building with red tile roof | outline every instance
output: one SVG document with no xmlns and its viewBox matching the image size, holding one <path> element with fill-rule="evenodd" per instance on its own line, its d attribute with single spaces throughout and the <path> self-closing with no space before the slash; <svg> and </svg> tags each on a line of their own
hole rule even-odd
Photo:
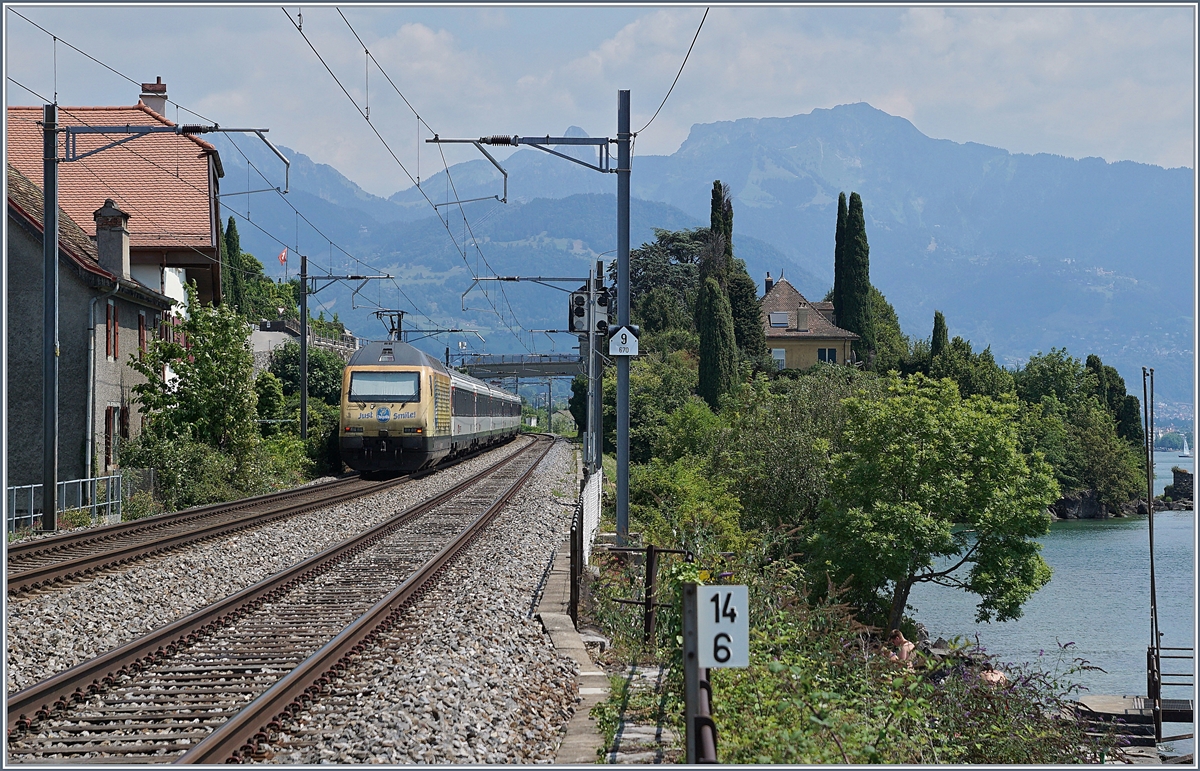
<svg viewBox="0 0 1200 771">
<path fill-rule="evenodd" d="M 846 363 L 851 362 L 851 343 L 860 337 L 854 333 L 836 326 L 832 321 L 832 303 L 811 303 L 783 277 L 774 282 L 768 273 L 765 284 L 765 294 L 761 301 L 762 317 L 768 348 L 781 369 L 806 369 L 819 362 Z"/>
<path fill-rule="evenodd" d="M 173 308 L 173 299 L 131 277 L 129 236 L 132 219 L 103 196 L 93 203 L 87 215 L 98 237 L 90 237 L 62 206 L 59 213 L 59 321 L 58 478 L 62 481 L 111 474 L 118 468 L 120 441 L 140 433 L 140 415 L 131 388 L 146 379 L 129 364 L 144 349 Z M 10 276 L 6 300 L 7 325 L 8 448 L 7 467 L 9 485 L 41 484 L 43 464 L 42 387 L 43 323 L 43 195 L 41 189 L 10 163 L 7 167 L 7 235 L 5 255 Z"/>
<path fill-rule="evenodd" d="M 130 258 L 134 277 L 143 284 L 183 301 L 182 283 L 195 280 L 202 302 L 221 300 L 219 180 L 224 174 L 216 147 L 194 136 L 163 131 L 134 137 L 115 129 L 112 133 L 74 135 L 72 153 L 78 157 L 110 144 L 106 149 L 59 165 L 59 205 L 73 221 L 89 223 L 99 202 L 110 199 L 129 216 Z M 117 107 L 58 107 L 59 125 L 102 127 L 147 126 L 176 126 L 149 105 L 165 110 L 166 86 L 160 82 L 143 85 L 142 97 L 136 105 Z M 42 107 L 7 107 L 7 161 L 42 190 L 43 156 Z M 59 157 L 64 155 L 64 143 L 60 145 Z"/>
</svg>

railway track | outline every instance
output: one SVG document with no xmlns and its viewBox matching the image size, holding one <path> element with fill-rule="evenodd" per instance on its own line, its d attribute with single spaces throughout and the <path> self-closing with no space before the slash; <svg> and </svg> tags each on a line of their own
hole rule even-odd
<svg viewBox="0 0 1200 771">
<path fill-rule="evenodd" d="M 11 597 L 66 584 L 104 570 L 117 567 L 203 541 L 380 492 L 443 469 L 475 456 L 471 455 L 437 468 L 393 479 L 374 481 L 355 477 L 203 507 L 13 544 L 7 548 L 7 592 Z"/>
<path fill-rule="evenodd" d="M 522 486 L 551 447 L 551 440 L 542 439 L 453 489 L 401 513 L 366 532 L 205 609 L 8 698 L 8 762 L 176 762 L 209 763 L 251 758 L 268 742 L 280 718 L 297 712 L 327 689 L 329 681 L 349 665 L 351 658 L 401 617 L 404 605 L 416 598 Z"/>
</svg>

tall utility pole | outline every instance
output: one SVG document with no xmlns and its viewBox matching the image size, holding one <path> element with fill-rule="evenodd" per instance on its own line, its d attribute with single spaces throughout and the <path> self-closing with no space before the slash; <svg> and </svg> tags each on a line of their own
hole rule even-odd
<svg viewBox="0 0 1200 771">
<path fill-rule="evenodd" d="M 617 195 L 618 329 L 630 325 L 629 246 L 630 182 L 630 90 L 619 90 L 618 95 L 618 137 Z M 618 356 L 617 361 L 617 485 L 616 512 L 617 546 L 626 545 L 629 529 L 628 515 L 629 449 L 629 356 Z"/>
<path fill-rule="evenodd" d="M 615 141 L 609 138 L 493 135 L 476 139 L 444 139 L 436 136 L 427 143 L 470 143 L 482 151 L 482 145 L 529 146 L 603 173 L 616 172 L 618 178 L 617 201 L 618 309 L 619 328 L 629 325 L 629 238 L 630 152 L 630 90 L 618 90 L 618 163 L 615 169 L 609 166 L 608 146 Z M 619 356 L 617 364 L 617 542 L 622 545 L 628 540 L 629 385 L 629 364 L 627 356 Z M 600 157 L 595 165 L 551 149 L 551 145 L 593 145 L 598 147 Z M 597 425 L 595 435 L 597 450 L 602 446 L 602 425 Z M 597 424 L 602 423 L 602 411 L 596 409 Z M 595 454 L 598 464 L 601 454 L 598 450 Z M 594 349 L 592 355 L 599 356 Z"/>
<path fill-rule="evenodd" d="M 300 440 L 307 440 L 308 394 L 307 363 L 308 353 L 308 310 L 307 301 L 308 289 L 307 256 L 301 253 L 301 290 L 299 303 L 301 322 L 299 375 L 300 385 Z"/>
<path fill-rule="evenodd" d="M 44 442 L 43 466 L 42 531 L 53 531 L 57 529 L 58 362 L 59 352 L 58 303 L 59 291 L 58 250 L 59 241 L 58 202 L 57 103 L 44 105 L 43 130 L 44 151 L 43 184 L 44 225 L 43 230 L 44 281 L 43 314 L 43 429 Z"/>
</svg>

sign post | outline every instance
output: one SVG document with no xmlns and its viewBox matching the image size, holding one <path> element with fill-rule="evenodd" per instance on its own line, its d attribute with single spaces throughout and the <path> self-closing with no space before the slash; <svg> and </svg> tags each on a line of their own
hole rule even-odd
<svg viewBox="0 0 1200 771">
<path fill-rule="evenodd" d="M 685 727 L 687 763 L 716 762 L 716 728 L 711 715 L 711 687 L 708 680 L 708 669 L 713 668 L 748 667 L 749 660 L 748 590 L 746 586 L 708 586 L 684 583 L 682 615 L 685 688 Z"/>
<path fill-rule="evenodd" d="M 631 357 L 639 355 L 637 334 L 639 330 L 631 324 L 617 328 L 609 337 L 609 356 L 616 356 Z"/>
</svg>

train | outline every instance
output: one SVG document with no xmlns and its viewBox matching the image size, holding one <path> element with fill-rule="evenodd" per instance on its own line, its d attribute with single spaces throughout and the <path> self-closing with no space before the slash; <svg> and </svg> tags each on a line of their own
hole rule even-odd
<svg viewBox="0 0 1200 771">
<path fill-rule="evenodd" d="M 444 366 L 439 360 L 401 341 L 376 341 L 356 350 L 344 368 L 340 406 L 339 447 L 344 464 L 364 474 L 417 471 L 431 466 L 448 457 L 455 457 L 512 439 L 519 431 L 521 416 L 520 397 Z"/>
</svg>

